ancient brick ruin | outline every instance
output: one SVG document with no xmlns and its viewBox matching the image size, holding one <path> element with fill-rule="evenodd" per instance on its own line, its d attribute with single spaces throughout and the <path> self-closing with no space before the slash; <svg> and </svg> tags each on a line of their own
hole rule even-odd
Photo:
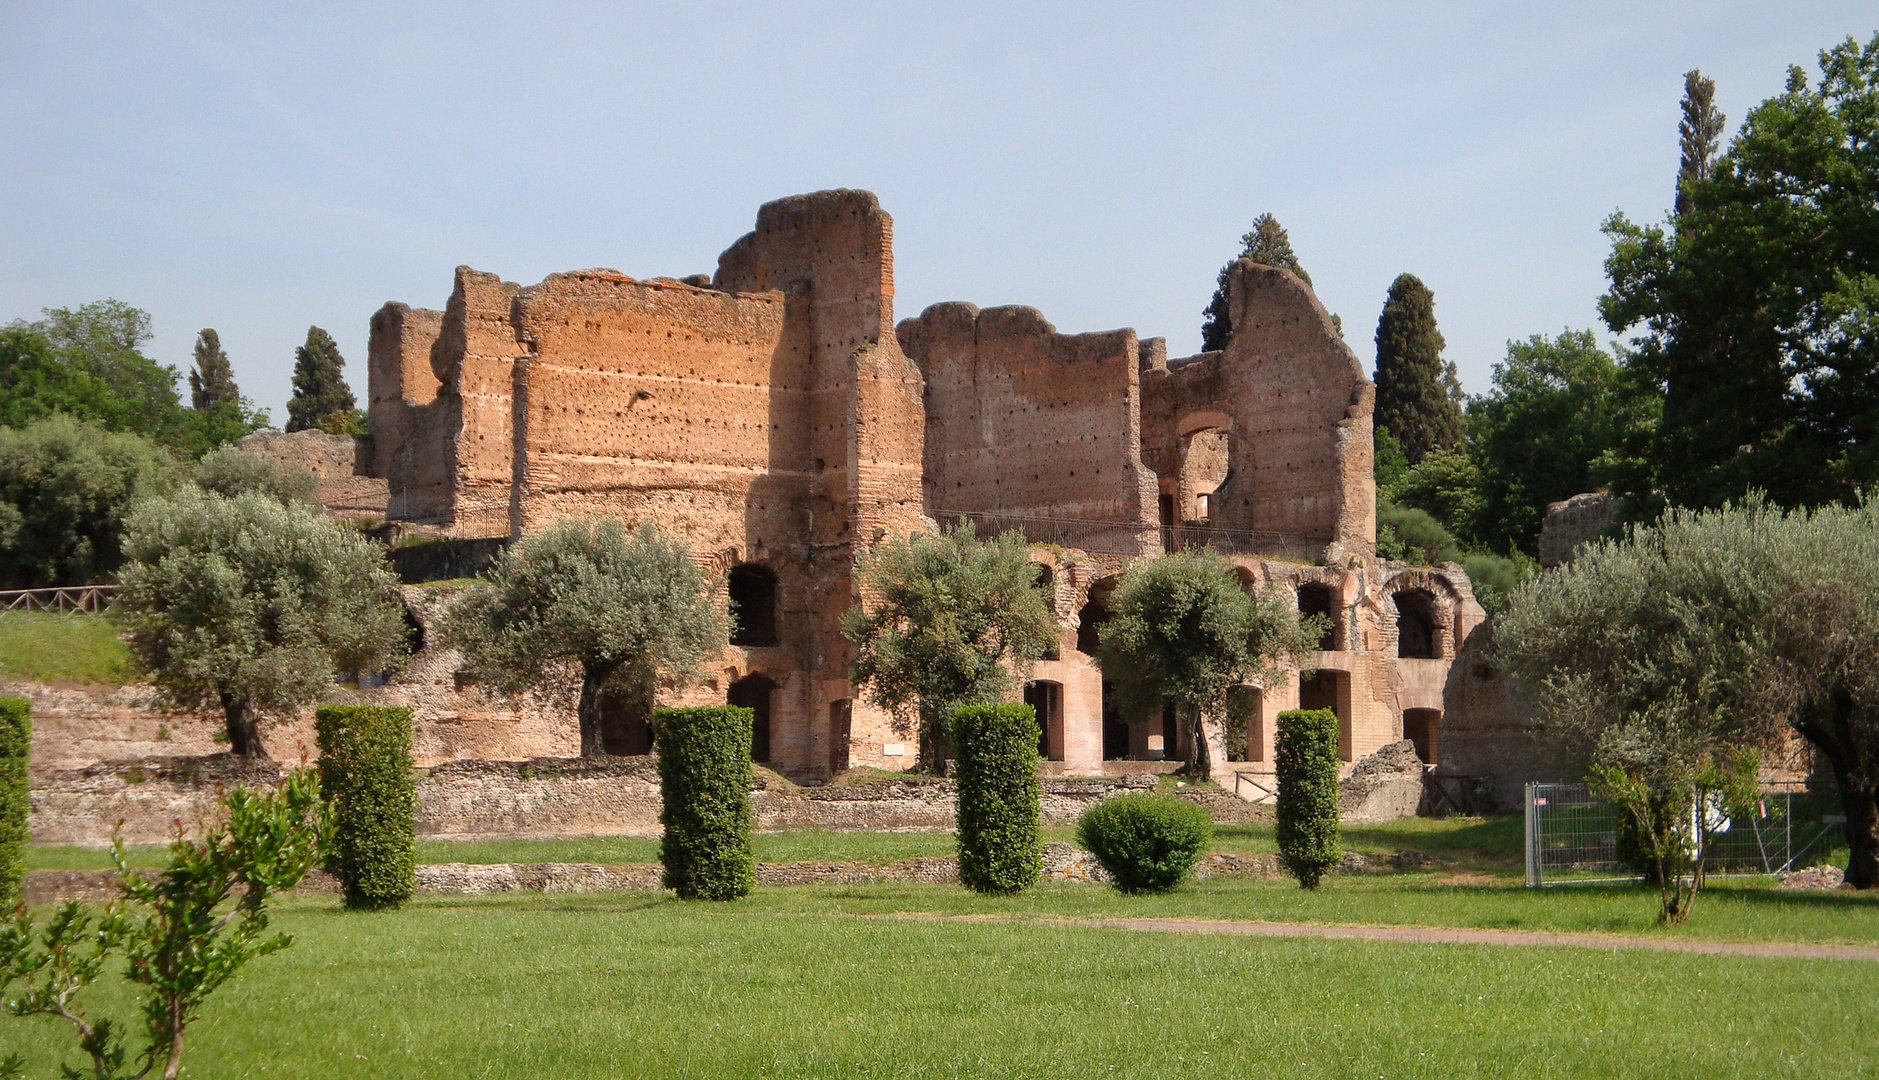
<svg viewBox="0 0 1879 1080">
<path fill-rule="evenodd" d="M 1174 724 L 1116 715 L 1090 653 L 1107 596 L 1126 562 L 1197 542 L 1226 551 L 1249 588 L 1274 586 L 1332 621 L 1313 679 L 1244 690 L 1233 716 L 1247 738 L 1238 771 L 1269 772 L 1275 714 L 1303 704 L 1337 710 L 1347 762 L 1406 736 L 1434 761 L 1449 662 L 1483 616 L 1459 567 L 1409 567 L 1376 559 L 1371 449 L 1373 386 L 1308 286 L 1288 272 L 1243 261 L 1229 275 L 1235 333 L 1228 349 L 1170 361 L 1163 341 L 1128 329 L 1065 336 L 1033 308 L 941 303 L 895 325 L 891 219 L 869 192 L 833 190 L 765 204 L 752 231 L 725 250 L 713 277 L 635 279 L 608 269 L 557 274 L 526 288 L 462 266 L 442 312 L 389 303 L 371 318 L 369 440 L 362 440 L 357 471 L 387 483 L 388 517 L 410 532 L 458 538 L 520 536 L 559 516 L 599 514 L 659 524 L 687 536 L 697 557 L 725 576 L 743 614 L 711 680 L 685 700 L 744 703 L 758 710 L 756 755 L 791 777 L 814 780 L 856 765 L 910 765 L 911 739 L 852 693 L 838 621 L 857 599 L 854 562 L 865 544 L 970 519 L 985 531 L 1022 530 L 1031 540 L 1065 631 L 1056 658 L 1040 662 L 1025 693 L 1045 721 L 1039 740 L 1052 772 L 1102 773 L 1106 760 L 1181 756 Z M 618 702 L 608 710 L 607 746 L 619 754 L 645 751 L 643 716 Z M 1214 720 L 1215 761 L 1229 757 L 1225 720 Z"/>
</svg>

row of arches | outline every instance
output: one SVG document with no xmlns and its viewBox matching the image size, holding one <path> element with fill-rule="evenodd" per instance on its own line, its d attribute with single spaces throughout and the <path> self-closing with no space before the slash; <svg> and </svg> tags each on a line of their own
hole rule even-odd
<svg viewBox="0 0 1879 1080">
<path fill-rule="evenodd" d="M 1434 597 L 1425 590 L 1418 588 L 1397 592 L 1392 596 L 1397 610 L 1397 656 L 1404 658 L 1442 658 L 1442 641 Z M 1326 622 L 1317 645 L 1318 651 L 1331 652 L 1345 648 L 1342 620 L 1338 618 L 1336 599 L 1330 586 L 1320 583 L 1306 583 L 1297 589 L 1297 601 L 1301 617 L 1322 616 Z M 1108 600 L 1117 580 L 1112 577 L 1097 583 L 1079 614 L 1075 649 L 1088 656 L 1096 656 L 1099 647 L 1101 625 L 1109 616 Z"/>
</svg>

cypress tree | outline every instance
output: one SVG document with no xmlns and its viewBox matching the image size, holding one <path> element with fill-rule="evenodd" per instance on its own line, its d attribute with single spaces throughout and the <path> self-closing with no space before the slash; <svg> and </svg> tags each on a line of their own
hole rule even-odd
<svg viewBox="0 0 1879 1080">
<path fill-rule="evenodd" d="M 286 430 L 290 432 L 320 427 L 321 420 L 334 413 L 356 409 L 354 396 L 343 375 L 344 361 L 335 342 L 326 331 L 316 326 L 310 326 L 305 345 L 296 348 L 296 360 L 292 382 L 294 394 L 288 403 L 288 421 Z"/>
<path fill-rule="evenodd" d="M 1290 244 L 1288 234 L 1272 214 L 1266 212 L 1256 219 L 1252 230 L 1241 237 L 1243 249 L 1240 255 L 1222 267 L 1217 277 L 1217 288 L 1204 312 L 1205 319 L 1202 330 L 1202 347 L 1204 351 L 1224 350 L 1231 335 L 1231 318 L 1229 306 L 1228 281 L 1232 265 L 1240 258 L 1247 258 L 1257 263 L 1287 269 L 1299 277 L 1309 287 L 1312 283 L 1309 274 L 1304 270 Z"/>
<path fill-rule="evenodd" d="M 1433 293 L 1415 275 L 1404 273 L 1393 282 L 1378 323 L 1375 421 L 1398 439 L 1410 464 L 1417 464 L 1430 450 L 1459 448 L 1463 434 L 1460 385 L 1453 364 L 1445 364 L 1440 354 L 1446 345 L 1433 316 Z"/>
<path fill-rule="evenodd" d="M 225 403 L 239 403 L 240 395 L 232 374 L 232 369 L 226 354 L 220 345 L 218 333 L 210 327 L 199 332 L 194 351 L 195 364 L 189 376 L 193 408 L 200 412 L 207 412 L 215 405 Z"/>
<path fill-rule="evenodd" d="M 1681 105 L 1683 117 L 1679 125 L 1681 156 L 1674 213 L 1679 219 L 1693 209 L 1692 188 L 1695 183 L 1707 178 L 1712 172 L 1726 118 L 1714 105 L 1715 83 L 1695 68 L 1685 74 L 1685 92 Z"/>
</svg>

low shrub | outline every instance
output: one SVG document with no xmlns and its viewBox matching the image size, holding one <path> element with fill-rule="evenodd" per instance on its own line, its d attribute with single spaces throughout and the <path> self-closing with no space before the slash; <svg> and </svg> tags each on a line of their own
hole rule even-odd
<svg viewBox="0 0 1879 1080">
<path fill-rule="evenodd" d="M 733 706 L 653 709 L 652 725 L 661 782 L 663 838 L 660 845 L 664 884 L 685 899 L 730 900 L 747 895 L 754 885 L 753 820 L 751 793 L 753 770 L 751 758 L 754 715 L 751 709 Z"/>
<path fill-rule="evenodd" d="M 1200 806 L 1176 796 L 1143 792 L 1120 795 L 1092 805 L 1080 816 L 1075 833 L 1079 845 L 1090 851 L 1124 894 L 1169 892 L 1185 879 L 1212 839 L 1212 823 Z"/>
<path fill-rule="evenodd" d="M 961 882 L 975 892 L 1012 895 L 1036 882 L 1041 872 L 1040 821 L 1041 790 L 1036 776 L 1038 723 L 1031 705 L 968 705 L 955 710 L 952 728 L 954 750 L 953 773 L 957 789 L 957 833 Z"/>
<path fill-rule="evenodd" d="M 323 706 L 315 710 L 321 793 L 332 806 L 334 823 L 324 867 L 341 882 L 348 908 L 372 910 L 395 908 L 411 897 L 415 889 L 415 780 L 411 760 L 411 712 L 408 708 L 361 706 Z"/>
<path fill-rule="evenodd" d="M 1276 836 L 1281 866 L 1307 889 L 1316 889 L 1324 873 L 1340 858 L 1338 720 L 1333 710 L 1290 710 L 1279 714 L 1275 734 L 1275 769 L 1278 784 Z"/>
<path fill-rule="evenodd" d="M 28 767 L 31 739 L 30 701 L 22 698 L 0 698 L 0 909 L 20 900 L 25 871 L 24 856 L 28 833 L 28 817 L 30 802 Z"/>
</svg>

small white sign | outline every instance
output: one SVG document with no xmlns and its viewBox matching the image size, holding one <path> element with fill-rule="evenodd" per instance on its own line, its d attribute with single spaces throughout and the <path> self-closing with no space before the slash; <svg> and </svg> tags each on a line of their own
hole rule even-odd
<svg viewBox="0 0 1879 1080">
<path fill-rule="evenodd" d="M 1160 752 L 1164 750 L 1164 736 L 1157 734 L 1147 735 L 1147 750 L 1151 752 Z"/>
<path fill-rule="evenodd" d="M 900 757 L 905 755 L 905 744 L 884 744 L 882 751 L 883 757 Z"/>
</svg>

